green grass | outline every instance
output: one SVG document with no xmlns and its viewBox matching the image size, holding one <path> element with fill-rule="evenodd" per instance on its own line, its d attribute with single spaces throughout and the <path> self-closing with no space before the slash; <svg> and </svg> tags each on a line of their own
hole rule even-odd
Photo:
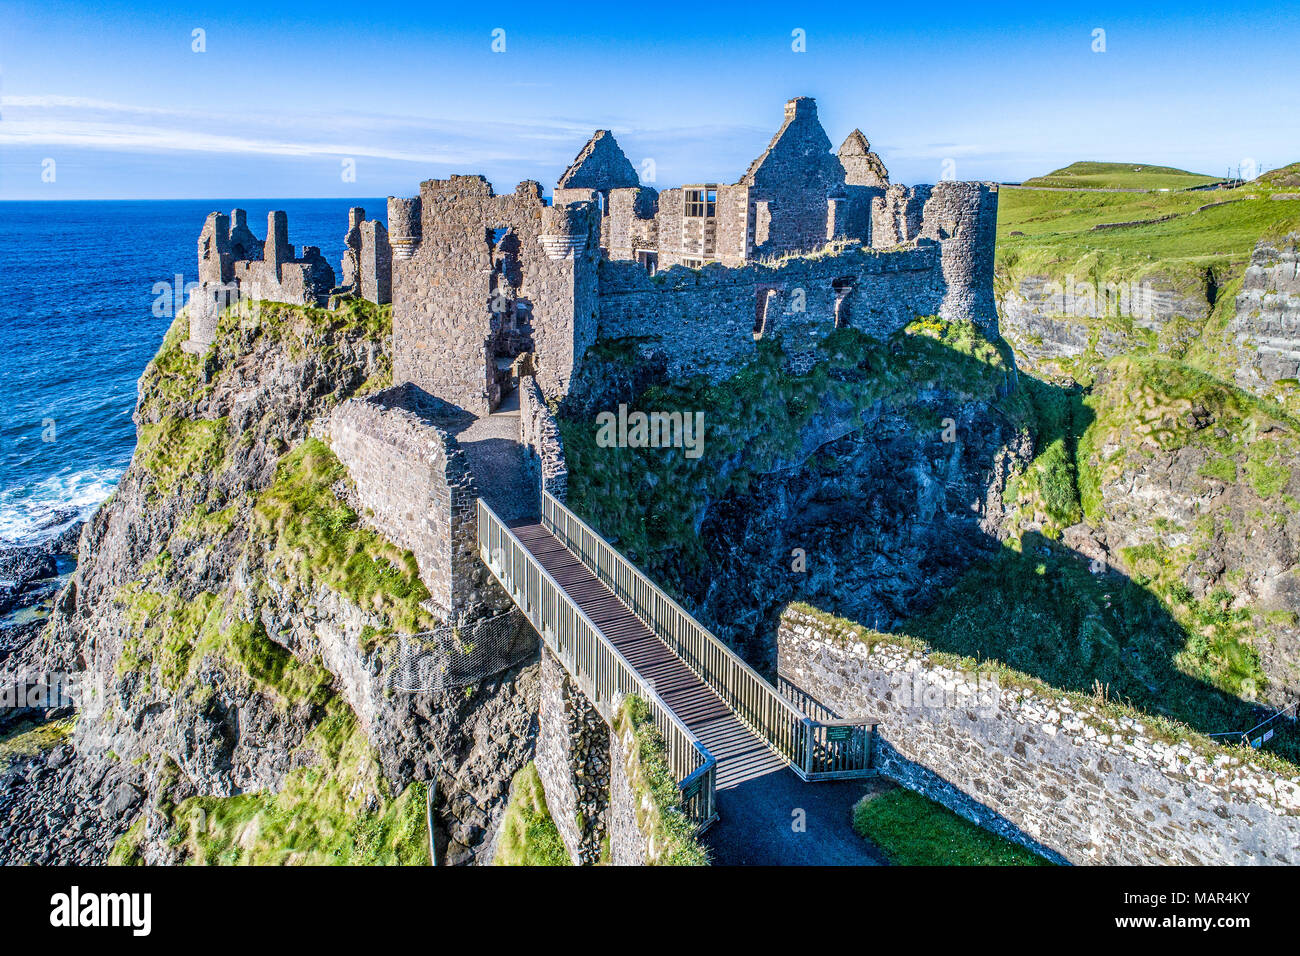
<svg viewBox="0 0 1300 956">
<path fill-rule="evenodd" d="M 543 788 L 535 763 L 530 762 L 515 774 L 511 784 L 509 800 L 502 822 L 494 865 L 509 866 L 570 866 L 571 861 L 548 809 Z"/>
<path fill-rule="evenodd" d="M 172 843 L 181 848 L 187 862 L 198 864 L 249 865 L 425 865 L 429 864 L 424 783 L 414 783 L 396 795 L 390 791 L 356 718 L 344 704 L 333 700 L 329 715 L 313 731 L 306 745 L 316 759 L 308 766 L 288 774 L 280 791 L 245 794 L 229 797 L 193 796 L 168 809 L 173 828 Z M 119 843 L 121 857 L 132 856 L 129 844 Z"/>
<path fill-rule="evenodd" d="M 415 558 L 359 524 L 358 515 L 336 498 L 331 486 L 346 478 L 346 469 L 323 442 L 311 438 L 280 460 L 273 484 L 260 495 L 254 507 L 253 532 L 270 565 L 284 578 L 292 578 L 309 595 L 318 582 L 341 594 L 360 607 L 382 615 L 388 631 L 415 633 L 433 628 L 435 619 L 421 604 L 429 599 L 429 592 L 420 579 Z"/>
<path fill-rule="evenodd" d="M 1170 167 L 1126 163 L 1086 162 L 1075 163 L 1044 175 L 1026 180 L 1023 185 L 1075 188 L 1172 189 L 1185 189 L 1218 181 L 1219 177 L 1208 176 Z"/>
<path fill-rule="evenodd" d="M 681 808 L 681 792 L 669 766 L 665 746 L 647 703 L 640 697 L 628 696 L 615 717 L 613 729 L 623 743 L 626 756 L 625 769 L 632 792 L 638 826 L 650 849 L 650 864 L 664 866 L 703 866 L 709 863 L 708 851 L 697 837 L 694 824 L 686 817 Z"/>
<path fill-rule="evenodd" d="M 885 793 L 868 795 L 853 807 L 853 827 L 858 834 L 881 849 L 892 864 L 904 866 L 1048 866 L 1049 862 L 1031 851 L 972 823 L 943 806 L 913 791 L 900 788 Z"/>
</svg>

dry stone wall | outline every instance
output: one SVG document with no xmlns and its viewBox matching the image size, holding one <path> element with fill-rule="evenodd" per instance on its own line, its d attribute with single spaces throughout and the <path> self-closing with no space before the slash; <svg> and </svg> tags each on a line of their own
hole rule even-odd
<svg viewBox="0 0 1300 956">
<path fill-rule="evenodd" d="M 844 621 L 793 606 L 782 615 L 778 632 L 779 675 L 832 712 L 844 717 L 868 717 L 879 725 L 879 764 L 885 774 L 1014 841 L 1050 851 L 1074 864 L 1300 864 L 1300 776 L 1273 773 L 1241 750 L 1219 747 L 1193 734 L 1181 742 L 1162 739 L 1136 714 L 1066 696 L 1041 685 L 999 686 L 981 682 L 974 672 Z"/>
<path fill-rule="evenodd" d="M 574 863 L 587 866 L 598 861 L 602 852 L 610 790 L 610 732 L 607 724 L 571 679 L 563 665 L 547 647 L 542 644 L 541 657 L 539 717 L 535 761 L 552 818 Z"/>
</svg>

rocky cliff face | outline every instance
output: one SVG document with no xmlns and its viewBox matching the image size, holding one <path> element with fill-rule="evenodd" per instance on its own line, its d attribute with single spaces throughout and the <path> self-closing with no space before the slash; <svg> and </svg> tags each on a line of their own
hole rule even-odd
<svg viewBox="0 0 1300 956">
<path fill-rule="evenodd" d="M 121 856 L 146 862 L 334 859 L 408 861 L 427 859 L 417 781 L 438 779 L 449 861 L 469 859 L 504 800 L 510 777 L 530 756 L 536 709 L 536 665 L 512 670 L 468 691 L 405 695 L 385 688 L 399 633 L 433 625 L 412 559 L 365 526 L 348 504 L 346 473 L 323 444 L 309 437 L 313 422 L 347 397 L 388 384 L 387 313 L 360 302 L 335 312 L 268 305 L 255 321 L 223 316 L 215 345 L 200 357 L 184 352 L 182 316 L 140 381 L 137 454 L 111 500 L 97 512 L 81 539 L 78 567 L 41 637 L 3 662 L 7 673 L 75 672 L 83 687 L 69 744 L 49 755 L 59 766 L 19 766 L 21 785 L 58 774 L 67 804 L 50 814 L 29 813 L 6 861 L 29 859 L 25 845 L 49 843 L 48 860 L 101 859 L 117 837 Z M 291 817 L 318 837 L 258 840 Z"/>
<path fill-rule="evenodd" d="M 1026 425 L 1031 413 L 1015 390 L 1015 371 L 1004 354 L 969 325 L 922 320 L 883 343 L 846 328 L 819 344 L 812 368 L 791 368 L 774 349 L 724 383 L 705 385 L 646 381 L 656 363 L 628 359 L 613 342 L 597 343 L 562 423 L 570 471 L 569 502 L 659 582 L 666 582 L 707 625 L 737 645 L 759 666 L 770 665 L 775 616 L 789 599 L 805 599 L 886 629 L 925 606 L 973 561 L 998 552 L 1006 508 L 1002 498 L 1008 478 L 1030 461 L 1034 448 Z M 605 448 L 595 439 L 594 416 L 622 402 L 634 410 L 703 412 L 705 439 L 698 460 L 675 448 Z"/>
<path fill-rule="evenodd" d="M 1002 276 L 1006 287 L 998 298 L 999 328 L 1014 349 L 1021 369 L 1057 381 L 1089 381 L 1089 368 L 1125 352 L 1157 345 L 1181 353 L 1213 311 L 1215 290 L 1210 286 L 1180 289 L 1158 275 L 1138 281 L 1099 286 L 1080 269 L 1081 275 L 1054 279 L 1048 275 Z"/>
<path fill-rule="evenodd" d="M 1161 595 L 1217 664 L 1216 683 L 1243 696 L 1282 705 L 1300 695 L 1300 479 L 1294 467 L 1300 453 L 1300 438 L 1294 424 L 1275 409 L 1204 374 L 1169 361 L 1118 359 L 1104 367 L 1086 404 L 1092 420 L 1079 446 L 1085 513 L 1118 565 Z"/>
<path fill-rule="evenodd" d="M 1236 298 L 1236 315 L 1227 328 L 1243 355 L 1243 360 L 1236 370 L 1236 383 L 1258 395 L 1270 395 L 1284 399 L 1295 392 L 1300 383 L 1300 233 L 1293 233 L 1281 241 L 1262 240 L 1256 247 L 1244 277 L 1240 294 Z"/>
</svg>

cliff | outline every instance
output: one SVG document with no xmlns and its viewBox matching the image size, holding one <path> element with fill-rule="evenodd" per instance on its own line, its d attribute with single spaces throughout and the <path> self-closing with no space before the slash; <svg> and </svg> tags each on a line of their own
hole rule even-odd
<svg viewBox="0 0 1300 956">
<path fill-rule="evenodd" d="M 212 346 L 198 356 L 182 348 L 189 324 L 179 317 L 140 380 L 135 457 L 110 501 L 98 510 L 81 539 L 78 567 L 41 637 L 3 663 L 9 675 L 43 670 L 76 673 L 81 683 L 76 724 L 67 744 L 16 769 L 16 786 L 62 797 L 53 809 L 35 801 L 18 807 L 5 861 L 103 859 L 116 840 L 118 859 L 149 862 L 425 862 L 428 856 L 422 781 L 439 780 L 440 841 L 452 862 L 469 858 L 502 808 L 510 777 L 527 760 L 537 691 L 535 668 L 515 668 L 472 689 L 416 694 L 385 690 L 401 637 L 435 625 L 413 557 L 371 529 L 354 508 L 347 473 L 326 445 L 310 436 L 322 417 L 343 400 L 389 384 L 389 309 L 358 302 L 333 311 L 266 304 L 222 315 Z"/>
</svg>

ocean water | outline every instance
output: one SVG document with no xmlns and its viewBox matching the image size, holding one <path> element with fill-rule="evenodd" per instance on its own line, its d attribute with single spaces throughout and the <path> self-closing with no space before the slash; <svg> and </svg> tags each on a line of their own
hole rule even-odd
<svg viewBox="0 0 1300 956">
<path fill-rule="evenodd" d="M 86 518 L 110 493 L 133 456 L 135 433 L 131 418 L 140 375 L 184 301 L 184 286 L 197 280 L 197 240 L 207 213 L 245 208 L 253 231 L 263 239 L 268 211 L 281 208 L 289 214 L 289 240 L 297 246 L 317 245 L 338 274 L 349 206 L 364 205 L 370 218 L 385 218 L 385 200 L 222 200 L 117 202 L 0 202 L 0 447 L 0 545 L 33 543 L 53 534 L 77 517 Z"/>
</svg>

